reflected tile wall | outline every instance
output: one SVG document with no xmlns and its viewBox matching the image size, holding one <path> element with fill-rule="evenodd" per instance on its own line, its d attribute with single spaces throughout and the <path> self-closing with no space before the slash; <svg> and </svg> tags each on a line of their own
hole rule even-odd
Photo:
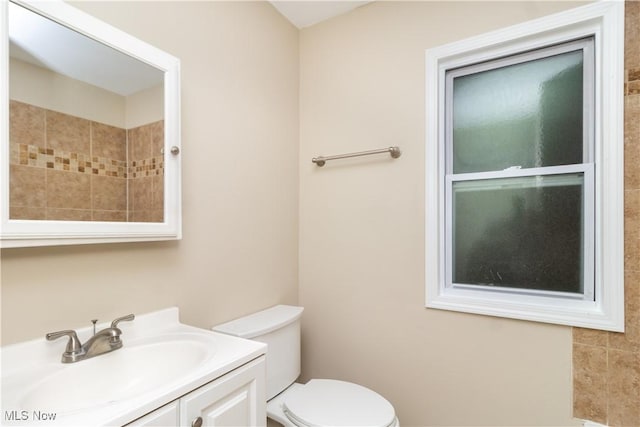
<svg viewBox="0 0 640 427">
<path fill-rule="evenodd" d="M 12 147 L 16 144 L 24 144 L 44 148 L 45 146 L 45 110 L 41 108 L 22 103 L 10 101 L 10 140 Z"/>
<path fill-rule="evenodd" d="M 164 141 L 162 120 L 129 131 L 11 100 L 10 105 L 10 218 L 39 220 L 116 221 L 162 221 L 163 179 L 163 158 L 160 152 Z M 134 141 L 133 148 L 127 148 L 127 138 Z M 141 178 L 146 178 L 150 183 L 138 184 Z"/>
<path fill-rule="evenodd" d="M 625 25 L 625 122 L 624 126 L 625 138 L 625 325 L 625 333 L 617 333 L 573 328 L 573 360 L 574 416 L 614 427 L 640 427 L 640 2 L 627 1 Z"/>
<path fill-rule="evenodd" d="M 128 170 L 129 182 L 129 194 L 128 198 L 129 210 L 129 221 L 138 222 L 162 222 L 164 218 L 164 170 L 162 149 L 164 145 L 164 121 L 160 121 L 128 130 L 128 150 L 129 166 Z"/>
<path fill-rule="evenodd" d="M 46 124 L 46 147 L 61 152 L 91 154 L 90 139 L 90 130 L 91 124 L 89 120 L 84 119 L 49 110 L 45 110 Z"/>
</svg>

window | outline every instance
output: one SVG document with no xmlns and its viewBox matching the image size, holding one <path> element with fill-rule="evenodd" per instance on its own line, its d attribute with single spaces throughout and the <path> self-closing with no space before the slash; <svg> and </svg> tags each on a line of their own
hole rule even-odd
<svg viewBox="0 0 640 427">
<path fill-rule="evenodd" d="M 593 145 L 593 37 L 498 60 L 447 71 L 445 78 L 445 171 L 446 175 L 445 200 L 445 273 L 448 286 L 500 287 L 503 291 L 542 294 L 565 293 L 567 297 L 593 298 L 593 214 L 593 166 L 591 153 Z"/>
<path fill-rule="evenodd" d="M 623 271 L 622 90 L 622 33 L 623 5 L 611 2 L 595 4 L 427 51 L 427 287 L 427 307 L 462 311 L 619 331 L 623 329 Z"/>
</svg>

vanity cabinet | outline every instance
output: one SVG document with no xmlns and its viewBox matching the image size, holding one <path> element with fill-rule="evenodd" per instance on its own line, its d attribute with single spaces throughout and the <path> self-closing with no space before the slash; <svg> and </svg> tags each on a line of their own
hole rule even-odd
<svg viewBox="0 0 640 427">
<path fill-rule="evenodd" d="M 262 356 L 192 391 L 178 399 L 126 425 L 126 427 L 179 426 L 205 427 L 210 426 L 266 426 L 266 395 L 265 372 L 265 357 Z"/>
<path fill-rule="evenodd" d="M 180 421 L 179 418 L 179 400 L 176 400 L 155 410 L 152 412 L 126 425 L 125 427 L 149 427 L 172 426 L 178 426 Z"/>
</svg>

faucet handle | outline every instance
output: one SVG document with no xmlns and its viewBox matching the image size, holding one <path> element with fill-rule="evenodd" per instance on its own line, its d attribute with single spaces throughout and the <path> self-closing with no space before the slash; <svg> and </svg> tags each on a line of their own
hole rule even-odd
<svg viewBox="0 0 640 427">
<path fill-rule="evenodd" d="M 124 321 L 133 321 L 135 318 L 134 314 L 130 314 L 116 319 L 112 321 L 111 326 L 111 328 L 116 328 L 119 322 Z"/>
<path fill-rule="evenodd" d="M 65 336 L 68 336 L 69 338 L 65 352 L 66 353 L 77 353 L 82 351 L 81 344 L 74 330 L 65 330 L 61 331 L 49 333 L 45 335 L 46 340 L 52 341 Z"/>
</svg>

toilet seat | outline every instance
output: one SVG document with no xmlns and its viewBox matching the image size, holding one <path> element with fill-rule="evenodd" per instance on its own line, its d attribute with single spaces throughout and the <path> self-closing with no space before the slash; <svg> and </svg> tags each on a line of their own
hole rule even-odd
<svg viewBox="0 0 640 427">
<path fill-rule="evenodd" d="M 300 427 L 321 426 L 325 427 L 338 426 L 355 426 L 386 427 L 395 426 L 397 422 L 393 406 L 385 399 L 377 393 L 365 387 L 355 384 L 336 380 L 314 379 L 286 396 L 282 405 L 283 412 L 292 423 Z"/>
</svg>

